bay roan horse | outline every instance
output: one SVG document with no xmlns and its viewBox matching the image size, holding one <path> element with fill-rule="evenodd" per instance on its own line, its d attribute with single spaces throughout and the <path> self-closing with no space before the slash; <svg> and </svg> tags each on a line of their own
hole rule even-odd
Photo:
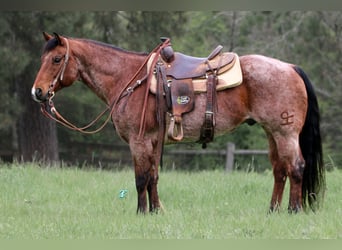
<svg viewBox="0 0 342 250">
<path fill-rule="evenodd" d="M 215 135 L 221 135 L 229 132 L 244 122 L 258 122 L 266 132 L 269 143 L 269 157 L 273 167 L 274 184 L 270 207 L 270 211 L 278 210 L 282 200 L 285 183 L 288 177 L 290 183 L 289 202 L 288 208 L 290 212 L 298 212 L 309 205 L 312 210 L 316 208 L 325 189 L 325 182 L 319 120 L 319 110 L 316 96 L 308 77 L 298 66 L 260 55 L 247 55 L 239 57 L 243 78 L 242 84 L 236 87 L 217 92 L 217 111 L 215 115 Z M 71 84 L 77 80 L 82 81 L 101 99 L 108 105 L 113 123 L 118 134 L 129 145 L 135 168 L 135 179 L 138 198 L 137 211 L 145 213 L 147 209 L 147 193 L 149 204 L 149 211 L 157 211 L 161 206 L 157 192 L 158 170 L 162 152 L 160 148 L 159 131 L 165 132 L 165 128 L 161 128 L 158 122 L 156 96 L 148 91 L 146 62 L 149 54 L 126 51 L 108 44 L 90 40 L 72 38 L 44 33 L 46 43 L 41 58 L 41 66 L 32 88 L 33 99 L 45 105 L 50 101 L 56 91 Z M 195 106 L 193 111 L 183 115 L 184 142 L 198 141 L 206 107 L 206 93 L 195 94 Z"/>
</svg>

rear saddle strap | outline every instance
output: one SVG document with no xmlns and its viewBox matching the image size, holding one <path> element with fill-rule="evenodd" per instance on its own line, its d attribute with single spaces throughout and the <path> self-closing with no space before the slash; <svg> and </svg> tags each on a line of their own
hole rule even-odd
<svg viewBox="0 0 342 250">
<path fill-rule="evenodd" d="M 209 76 L 208 74 L 207 85 L 207 101 L 204 122 L 201 128 L 200 138 L 198 142 L 203 144 L 202 145 L 203 150 L 204 149 L 206 148 L 206 144 L 213 141 L 214 135 L 215 119 L 214 115 L 216 110 L 217 110 L 216 95 L 216 91 L 217 77 L 215 74 L 210 74 Z"/>
</svg>

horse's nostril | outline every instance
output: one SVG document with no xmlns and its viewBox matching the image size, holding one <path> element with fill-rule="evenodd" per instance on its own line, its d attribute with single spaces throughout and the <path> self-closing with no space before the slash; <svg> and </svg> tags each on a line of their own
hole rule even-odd
<svg viewBox="0 0 342 250">
<path fill-rule="evenodd" d="M 31 93 L 32 97 L 35 101 L 40 102 L 44 101 L 43 92 L 41 88 L 32 88 Z"/>
<path fill-rule="evenodd" d="M 38 88 L 35 90 L 35 94 L 38 99 L 41 99 L 42 95 L 42 89 Z"/>
</svg>

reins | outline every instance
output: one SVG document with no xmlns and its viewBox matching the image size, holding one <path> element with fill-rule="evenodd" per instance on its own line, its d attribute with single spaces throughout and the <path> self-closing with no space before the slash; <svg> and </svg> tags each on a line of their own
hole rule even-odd
<svg viewBox="0 0 342 250">
<path fill-rule="evenodd" d="M 93 134 L 98 132 L 102 130 L 109 121 L 112 113 L 111 111 L 110 113 L 105 121 L 98 129 L 91 131 L 87 131 L 87 129 L 94 125 L 107 111 L 110 108 L 108 108 L 103 111 L 91 122 L 87 125 L 83 127 L 78 127 L 73 124 L 63 117 L 57 110 L 54 105 L 51 98 L 50 97 L 48 104 L 44 103 L 46 104 L 41 104 L 41 112 L 47 117 L 68 128 L 69 129 L 80 132 L 86 134 Z M 50 109 L 51 113 L 55 115 L 55 117 L 48 112 L 47 109 L 47 105 L 51 108 Z"/>
<path fill-rule="evenodd" d="M 140 124 L 139 135 L 139 139 L 143 136 L 145 128 L 145 117 L 147 105 L 147 101 L 149 89 L 153 71 L 149 72 L 144 76 L 141 79 L 137 80 L 133 86 L 130 86 L 134 80 L 143 69 L 146 65 L 152 54 L 155 53 L 159 54 L 161 50 L 165 47 L 169 45 L 170 41 L 169 39 L 158 45 L 146 58 L 142 64 L 136 72 L 127 83 L 124 88 L 120 91 L 119 96 L 115 101 L 104 110 L 92 121 L 87 125 L 83 127 L 78 127 L 70 122 L 59 113 L 56 108 L 52 100 L 55 94 L 54 90 L 58 81 L 62 81 L 63 79 L 65 70 L 69 60 L 69 56 L 70 50 L 68 39 L 64 38 L 66 43 L 66 47 L 67 51 L 64 57 L 64 62 L 60 70 L 52 82 L 49 87 L 48 93 L 49 97 L 47 103 L 41 103 L 41 112 L 47 117 L 64 126 L 69 129 L 80 132 L 86 134 L 92 134 L 96 133 L 100 131 L 106 126 L 110 119 L 114 111 L 116 106 L 122 98 L 128 96 L 147 79 L 147 86 L 145 94 Z M 91 131 L 86 131 L 91 127 L 104 116 L 104 115 L 108 110 L 110 111 L 107 118 L 100 127 L 96 129 Z M 152 63 L 152 69 L 156 64 L 158 57 L 155 57 Z M 50 112 L 48 111 L 48 107 L 50 107 Z"/>
</svg>

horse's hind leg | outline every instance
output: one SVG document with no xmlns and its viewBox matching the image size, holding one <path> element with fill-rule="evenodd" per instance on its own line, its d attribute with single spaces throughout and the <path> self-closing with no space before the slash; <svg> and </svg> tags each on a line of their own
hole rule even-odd
<svg viewBox="0 0 342 250">
<path fill-rule="evenodd" d="M 299 144 L 298 137 L 297 135 L 296 140 L 292 139 L 286 139 L 286 142 L 283 147 L 279 147 L 279 151 L 282 150 L 284 154 L 284 162 L 287 168 L 287 174 L 289 178 L 290 184 L 290 190 L 289 201 L 288 212 L 298 212 L 302 210 L 302 187 L 305 162 L 302 156 Z"/>
<path fill-rule="evenodd" d="M 305 162 L 302 156 L 298 156 L 295 161 L 293 165 L 291 165 L 290 174 L 289 172 L 290 186 L 290 193 L 288 210 L 290 213 L 293 212 L 298 212 L 302 210 L 302 187 L 304 170 L 305 166 Z"/>
<path fill-rule="evenodd" d="M 299 212 L 302 208 L 302 186 L 304 167 L 304 162 L 299 145 L 298 139 L 298 135 L 288 136 L 283 136 L 280 135 L 272 137 L 271 144 L 273 139 L 273 144 L 270 155 L 271 160 L 273 165 L 274 179 L 274 188 L 270 207 L 270 211 L 276 210 L 280 205 L 285 184 L 287 176 L 289 178 L 290 184 L 290 191 L 289 204 L 288 208 L 289 212 Z"/>
<path fill-rule="evenodd" d="M 271 201 L 270 207 L 269 211 L 271 212 L 278 211 L 282 201 L 283 193 L 287 177 L 285 168 L 282 164 L 279 159 L 277 148 L 277 146 L 271 135 L 268 136 L 268 137 L 270 149 L 269 157 L 272 164 L 273 169 L 274 183 L 273 191 Z"/>
</svg>

